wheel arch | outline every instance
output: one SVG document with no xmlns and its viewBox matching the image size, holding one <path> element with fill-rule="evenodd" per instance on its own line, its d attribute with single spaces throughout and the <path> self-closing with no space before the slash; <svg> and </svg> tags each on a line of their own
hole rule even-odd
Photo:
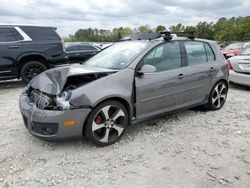
<svg viewBox="0 0 250 188">
<path fill-rule="evenodd" d="M 221 81 L 225 83 L 229 89 L 229 83 L 226 79 L 222 78 L 221 78 L 216 81 L 215 82 L 213 85 L 213 87 L 219 82 Z M 212 90 L 212 89 L 211 88 L 211 90 Z"/>
<path fill-rule="evenodd" d="M 108 101 L 112 100 L 117 101 L 123 104 L 127 111 L 129 115 L 129 126 L 132 118 L 132 110 L 131 106 L 128 101 L 121 97 L 115 96 L 112 97 L 106 98 L 102 100 L 97 102 L 96 104 L 92 106 L 92 110 L 93 109 L 97 106 L 107 101 Z M 83 136 L 85 136 L 85 130 L 84 132 L 86 125 L 87 121 L 91 113 L 89 113 L 85 120 L 83 125 L 82 132 Z"/>
<path fill-rule="evenodd" d="M 19 60 L 19 65 L 18 63 L 19 70 L 19 74 L 20 76 L 20 72 L 23 66 L 27 63 L 31 61 L 38 61 L 42 63 L 48 68 L 49 68 L 48 63 L 47 64 L 48 60 L 41 54 L 28 54 L 24 56 L 22 56 Z"/>
</svg>

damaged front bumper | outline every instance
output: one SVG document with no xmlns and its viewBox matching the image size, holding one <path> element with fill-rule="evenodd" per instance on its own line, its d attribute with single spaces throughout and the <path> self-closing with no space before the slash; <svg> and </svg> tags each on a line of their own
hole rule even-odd
<svg viewBox="0 0 250 188">
<path fill-rule="evenodd" d="M 23 92 L 20 97 L 19 102 L 20 110 L 22 114 L 25 126 L 31 134 L 48 140 L 55 140 L 76 137 L 82 137 L 83 126 L 86 119 L 91 110 L 90 108 L 83 108 L 67 110 L 63 111 L 51 110 L 45 110 L 37 108 L 29 99 L 27 93 Z M 64 123 L 66 122 L 74 122 L 72 123 Z"/>
</svg>

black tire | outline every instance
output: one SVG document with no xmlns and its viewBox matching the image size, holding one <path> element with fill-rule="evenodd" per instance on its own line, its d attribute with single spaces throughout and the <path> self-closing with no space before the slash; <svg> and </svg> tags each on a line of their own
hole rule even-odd
<svg viewBox="0 0 250 188">
<path fill-rule="evenodd" d="M 218 81 L 214 86 L 211 91 L 209 96 L 208 103 L 205 107 L 210 110 L 218 110 L 223 107 L 224 104 L 226 100 L 228 91 L 228 84 L 224 81 Z"/>
<path fill-rule="evenodd" d="M 114 143 L 122 137 L 127 128 L 129 123 L 129 119 L 128 112 L 124 105 L 121 103 L 117 101 L 113 100 L 108 100 L 96 106 L 91 112 L 88 118 L 84 128 L 86 138 L 94 143 L 99 146 L 106 146 L 110 145 Z M 104 113 L 104 109 L 109 114 L 107 119 L 105 114 Z M 96 122 L 96 121 L 98 117 L 100 123 Z M 103 140 L 106 140 L 107 137 L 107 142 Z M 109 135 L 106 137 L 107 133 Z M 101 127 L 96 127 L 99 126 Z M 95 129 L 97 130 L 92 130 Z"/>
<path fill-rule="evenodd" d="M 33 78 L 42 72 L 46 70 L 47 70 L 47 68 L 43 63 L 36 61 L 32 61 L 25 63 L 21 69 L 20 74 L 22 79 L 25 83 L 29 83 Z"/>
</svg>

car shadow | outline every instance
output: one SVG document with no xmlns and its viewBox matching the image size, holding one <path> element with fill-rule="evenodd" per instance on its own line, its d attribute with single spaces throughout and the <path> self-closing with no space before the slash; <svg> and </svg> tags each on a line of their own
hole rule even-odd
<svg viewBox="0 0 250 188">
<path fill-rule="evenodd" d="M 22 80 L 14 79 L 16 80 L 12 80 L 0 81 L 0 89 L 9 89 L 22 88 L 26 86 L 26 85 Z"/>
<path fill-rule="evenodd" d="M 231 88 L 235 89 L 240 90 L 250 91 L 250 87 L 248 86 L 241 85 L 230 82 L 229 86 L 229 90 Z"/>
</svg>

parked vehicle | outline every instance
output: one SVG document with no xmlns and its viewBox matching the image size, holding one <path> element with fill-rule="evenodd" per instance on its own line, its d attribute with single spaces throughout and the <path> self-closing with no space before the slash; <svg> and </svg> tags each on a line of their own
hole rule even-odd
<svg viewBox="0 0 250 188">
<path fill-rule="evenodd" d="M 222 52 L 226 59 L 227 59 L 234 56 L 239 55 L 239 53 L 245 49 L 246 48 L 250 46 L 250 42 L 238 42 L 236 43 L 232 43 L 228 45 L 223 49 L 222 48 Z"/>
<path fill-rule="evenodd" d="M 243 85 L 248 86 L 250 86 L 250 48 L 248 48 L 243 51 L 237 56 L 229 58 L 227 61 L 228 61 L 229 71 L 229 81 L 234 83 Z"/>
<path fill-rule="evenodd" d="M 31 134 L 46 139 L 58 139 L 85 136 L 96 144 L 101 146 L 112 144 L 121 137 L 129 125 L 148 119 L 163 113 L 204 105 L 211 110 L 218 110 L 223 106 L 226 100 L 228 88 L 228 70 L 227 63 L 218 46 L 215 42 L 192 37 L 186 38 L 172 38 L 167 32 L 163 34 L 150 34 L 148 40 L 134 40 L 117 43 L 94 56 L 82 65 L 75 65 L 49 70 L 34 78 L 21 94 L 19 102 L 25 125 Z M 147 34 L 142 38 L 147 39 Z"/>
<path fill-rule="evenodd" d="M 20 25 L 12 26 L 7 25 L 5 26 L 1 25 L 0 28 L 0 80 L 16 78 L 22 78 L 26 82 L 28 82 L 34 77 L 40 73 L 50 68 L 63 64 L 67 63 L 67 58 L 63 46 L 63 42 L 59 35 L 55 32 L 56 28 L 51 27 L 31 26 L 24 26 Z"/>
<path fill-rule="evenodd" d="M 75 42 L 77 43 L 66 43 L 65 46 L 65 50 L 70 63 L 78 63 L 83 62 L 87 60 L 93 56 L 101 51 L 101 47 L 87 43 Z"/>
</svg>

